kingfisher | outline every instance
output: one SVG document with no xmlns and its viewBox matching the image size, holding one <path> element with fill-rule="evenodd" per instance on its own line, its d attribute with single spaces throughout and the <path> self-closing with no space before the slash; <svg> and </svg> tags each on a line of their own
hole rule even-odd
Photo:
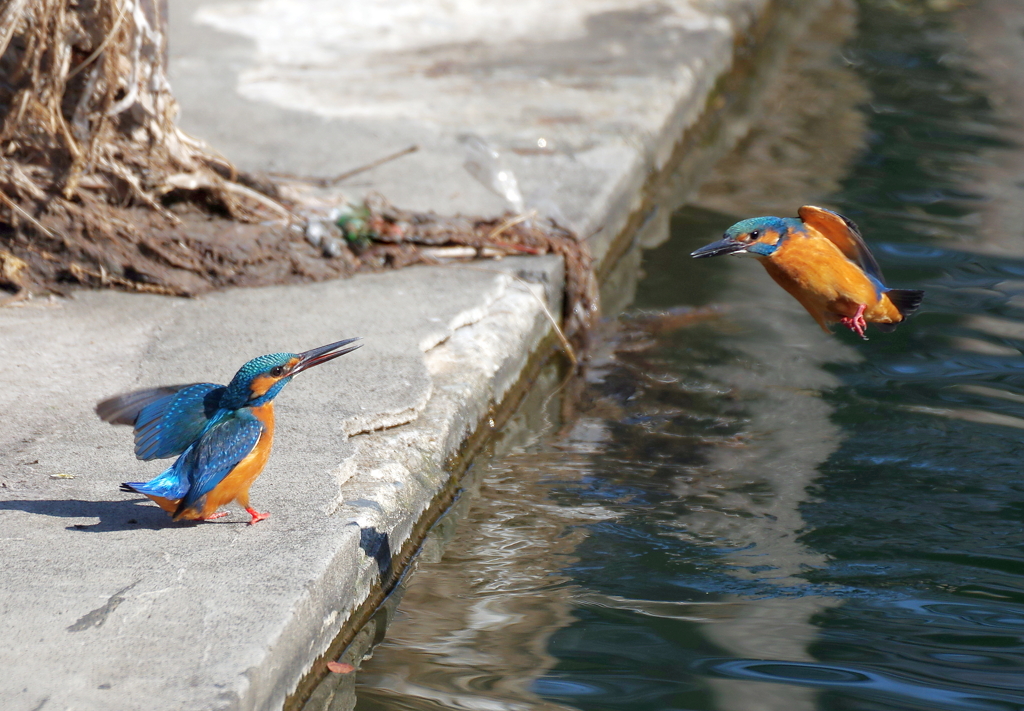
<svg viewBox="0 0 1024 711">
<path fill-rule="evenodd" d="M 227 386 L 209 383 L 166 386 L 125 393 L 98 403 L 96 411 L 100 418 L 112 424 L 125 424 L 134 426 L 135 456 L 142 461 L 175 457 L 177 461 L 149 482 L 123 483 L 120 489 L 146 495 L 176 520 L 210 520 L 226 516 L 228 512 L 217 512 L 221 506 L 236 500 L 250 516 L 250 525 L 266 519 L 270 514 L 257 511 L 249 505 L 249 489 L 266 465 L 271 451 L 274 429 L 273 400 L 294 376 L 314 366 L 330 361 L 361 347 L 348 345 L 360 339 L 350 338 L 301 353 L 274 353 L 254 358 L 241 367 Z"/>
<path fill-rule="evenodd" d="M 922 290 L 892 289 L 885 286 L 881 270 L 853 221 L 833 211 L 809 205 L 798 209 L 799 218 L 757 217 L 741 221 L 728 228 L 721 239 L 690 253 L 693 259 L 733 254 L 755 256 L 775 281 L 799 302 L 827 333 L 831 333 L 829 324 L 839 322 L 864 339 L 868 322 L 873 323 L 881 332 L 891 332 L 919 308 L 924 294 Z"/>
</svg>

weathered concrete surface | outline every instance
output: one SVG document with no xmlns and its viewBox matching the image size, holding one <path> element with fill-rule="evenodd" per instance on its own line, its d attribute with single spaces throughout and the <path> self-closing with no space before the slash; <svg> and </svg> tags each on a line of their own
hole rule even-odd
<svg viewBox="0 0 1024 711">
<path fill-rule="evenodd" d="M 334 176 L 414 144 L 421 150 L 345 182 L 340 188 L 356 195 L 377 189 L 398 206 L 446 213 L 493 214 L 509 207 L 464 171 L 466 151 L 459 137 L 476 133 L 497 149 L 517 176 L 527 207 L 558 217 L 590 239 L 594 254 L 600 258 L 641 201 L 641 188 L 651 172 L 665 165 L 685 128 L 697 120 L 716 81 L 732 65 L 734 48 L 765 10 L 769 0 L 530 0 L 510 4 L 493 0 L 400 0 L 392 3 L 349 0 L 178 0 L 172 3 L 171 76 L 182 107 L 182 126 L 209 141 L 245 169 L 267 169 L 306 175 Z"/>
<path fill-rule="evenodd" d="M 0 353 L 10 379 L 0 398 L 6 422 L 0 436 L 0 532 L 5 555 L 1 592 L 0 709 L 190 709 L 278 707 L 358 602 L 365 599 L 389 550 L 397 551 L 421 513 L 447 479 L 444 463 L 512 384 L 537 343 L 550 330 L 536 296 L 555 295 L 561 287 L 559 260 L 544 257 L 521 264 L 535 291 L 511 276 L 456 267 L 432 267 L 309 286 L 225 292 L 194 301 L 88 292 L 66 302 L 39 302 L 0 311 Z M 273 514 L 258 526 L 244 526 L 245 514 L 199 525 L 177 524 L 140 496 L 117 493 L 118 482 L 155 475 L 162 465 L 132 459 L 130 430 L 104 425 L 90 410 L 105 395 L 155 383 L 213 379 L 225 382 L 241 362 L 264 352 L 301 349 L 356 333 L 366 338 L 364 348 L 295 380 L 279 398 L 276 450 L 267 471 L 252 489 L 254 505 Z M 345 438 L 369 426 L 413 420 L 406 426 Z M 252 329 L 254 313 L 274 328 Z"/>
<path fill-rule="evenodd" d="M 455 265 L 367 276 L 337 283 L 228 292 L 190 301 L 103 293 L 0 310 L 0 359 L 6 366 L 0 391 L 0 529 L 5 563 L 0 592 L 0 709 L 275 709 L 368 593 L 389 553 L 397 551 L 447 478 L 444 464 L 512 384 L 549 327 L 537 299 L 509 276 Z M 767 0 L 641 2 L 608 0 L 519 3 L 369 3 L 172 1 L 172 72 L 186 127 L 247 168 L 329 176 L 415 143 L 423 149 L 340 187 L 356 194 L 376 188 L 400 206 L 449 212 L 496 213 L 507 206 L 466 173 L 460 134 L 477 133 L 498 149 L 518 176 L 529 207 L 561 216 L 589 236 L 599 256 L 641 203 L 641 188 L 650 171 L 664 165 L 677 138 L 699 115 L 716 80 L 729 69 L 735 42 L 766 8 Z M 152 384 L 226 379 L 248 358 L 264 352 L 305 349 L 354 334 L 365 337 L 365 348 L 296 379 L 280 397 L 276 453 L 252 492 L 255 506 L 273 511 L 269 521 L 248 528 L 244 515 L 202 525 L 176 525 L 148 501 L 117 492 L 117 483 L 155 474 L 161 467 L 132 459 L 129 430 L 99 423 L 90 409 L 101 397 Z M 556 311 L 561 272 L 555 259 L 543 258 L 477 266 L 524 271 Z"/>
</svg>

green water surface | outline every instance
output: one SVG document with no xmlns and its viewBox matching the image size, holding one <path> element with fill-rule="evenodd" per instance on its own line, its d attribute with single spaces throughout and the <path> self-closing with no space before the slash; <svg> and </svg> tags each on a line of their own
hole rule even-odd
<svg viewBox="0 0 1024 711">
<path fill-rule="evenodd" d="M 425 556 L 406 588 L 387 636 L 357 673 L 356 709 L 517 709 L 791 711 L 807 709 L 1024 709 L 1024 278 L 1024 122 L 1023 5 L 988 1 L 961 7 L 866 0 L 856 9 L 856 34 L 832 50 L 830 66 L 850 83 L 849 160 L 817 165 L 810 130 L 763 129 L 764 151 L 749 143 L 733 158 L 732 174 L 673 215 L 670 241 L 646 253 L 635 302 L 621 317 L 604 325 L 584 379 L 544 397 L 528 435 L 478 467 L 468 506 L 443 552 Z M 833 206 L 859 223 L 892 286 L 926 290 L 923 312 L 890 335 L 871 330 L 866 342 L 845 331 L 828 337 L 751 259 L 690 260 L 688 253 L 773 198 L 789 205 L 789 215 L 805 200 Z M 817 129 L 835 149 L 831 116 Z M 803 170 L 806 183 L 781 182 Z"/>
</svg>

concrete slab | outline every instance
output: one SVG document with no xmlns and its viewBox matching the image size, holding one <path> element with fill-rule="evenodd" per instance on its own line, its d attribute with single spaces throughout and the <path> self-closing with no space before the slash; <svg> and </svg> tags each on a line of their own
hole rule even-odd
<svg viewBox="0 0 1024 711">
<path fill-rule="evenodd" d="M 356 197 L 377 189 L 400 207 L 444 213 L 493 214 L 508 208 L 507 202 L 488 191 L 463 168 L 467 152 L 459 137 L 478 134 L 497 150 L 517 177 L 527 207 L 558 217 L 590 240 L 599 259 L 641 201 L 641 189 L 651 172 L 664 166 L 685 128 L 697 121 L 717 80 L 733 63 L 734 48 L 768 7 L 768 0 L 538 0 L 510 3 L 487 0 L 406 0 L 383 2 L 320 0 L 176 0 L 171 3 L 171 79 L 182 108 L 182 126 L 216 146 L 244 169 L 275 170 L 305 175 L 332 176 L 415 144 L 420 151 L 355 177 L 340 187 Z"/>
<path fill-rule="evenodd" d="M 278 709 L 312 662 L 326 649 L 448 478 L 445 464 L 517 378 L 549 327 L 537 295 L 557 313 L 562 269 L 553 257 L 483 265 L 419 268 L 332 283 L 226 292 L 190 301 L 97 292 L 0 310 L 0 361 L 7 366 L 0 397 L 0 531 L 6 562 L 0 593 L 0 709 Z M 561 217 L 590 239 L 599 258 L 641 202 L 649 171 L 664 166 L 684 128 L 696 121 L 714 85 L 732 63 L 734 46 L 767 9 L 769 0 L 557 0 L 508 4 L 477 0 L 340 3 L 329 0 L 176 0 L 171 3 L 171 72 L 186 127 L 247 169 L 331 176 L 415 143 L 423 149 L 340 186 L 356 196 L 375 189 L 403 208 L 493 214 L 509 206 L 465 171 L 464 134 L 480 135 L 496 148 L 518 177 L 528 207 Z M 296 379 L 279 399 L 276 449 L 268 471 L 252 489 L 254 504 L 273 513 L 269 521 L 248 528 L 243 515 L 201 525 L 176 525 L 150 503 L 116 490 L 119 482 L 155 474 L 161 467 L 132 459 L 130 431 L 102 424 L 90 411 L 97 399 L 152 384 L 228 379 L 246 359 L 268 351 L 301 350 L 354 334 L 365 337 L 365 348 Z M 532 295 L 508 270 L 535 284 Z"/>
<path fill-rule="evenodd" d="M 0 310 L 0 354 L 11 377 L 0 398 L 6 422 L 0 434 L 0 535 L 4 550 L 4 582 L 1 590 L 0 709 L 164 709 L 277 708 L 378 578 L 382 551 L 396 551 L 447 478 L 446 462 L 515 380 L 536 344 L 550 330 L 539 301 L 561 290 L 559 259 L 543 258 L 502 263 L 534 280 L 533 289 L 505 274 L 458 267 L 421 268 L 315 285 L 226 292 L 190 301 L 109 293 L 83 293 L 73 299 Z M 141 496 L 117 493 L 118 482 L 155 476 L 162 464 L 134 461 L 129 428 L 104 425 L 90 410 L 105 395 L 158 383 L 229 379 L 241 363 L 264 352 L 304 349 L 351 334 L 365 337 L 364 348 L 295 380 L 279 398 L 275 456 L 251 492 L 255 506 L 272 511 L 271 519 L 250 528 L 243 513 L 205 524 L 176 524 Z M 253 315 L 270 328 L 252 329 Z"/>
</svg>

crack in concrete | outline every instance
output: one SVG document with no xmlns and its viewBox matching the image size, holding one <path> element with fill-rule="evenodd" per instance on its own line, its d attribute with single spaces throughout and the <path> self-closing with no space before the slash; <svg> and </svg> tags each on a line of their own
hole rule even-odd
<svg viewBox="0 0 1024 711">
<path fill-rule="evenodd" d="M 66 629 L 70 632 L 80 632 L 95 627 L 99 627 L 103 625 L 111 613 L 127 598 L 123 596 L 141 582 L 138 580 L 114 593 L 103 606 L 95 609 L 84 615 Z"/>
<path fill-rule="evenodd" d="M 498 273 L 501 278 L 496 281 L 490 293 L 486 295 L 484 303 L 462 311 L 450 319 L 444 333 L 428 335 L 418 346 L 424 355 L 445 344 L 460 330 L 474 326 L 493 314 L 493 306 L 501 300 L 514 282 L 511 275 Z M 389 429 L 410 423 L 416 420 L 425 409 L 433 394 L 433 379 L 430 377 L 428 386 L 417 401 L 402 409 L 390 411 L 379 411 L 369 415 L 348 417 L 342 424 L 342 432 L 349 437 Z"/>
</svg>

